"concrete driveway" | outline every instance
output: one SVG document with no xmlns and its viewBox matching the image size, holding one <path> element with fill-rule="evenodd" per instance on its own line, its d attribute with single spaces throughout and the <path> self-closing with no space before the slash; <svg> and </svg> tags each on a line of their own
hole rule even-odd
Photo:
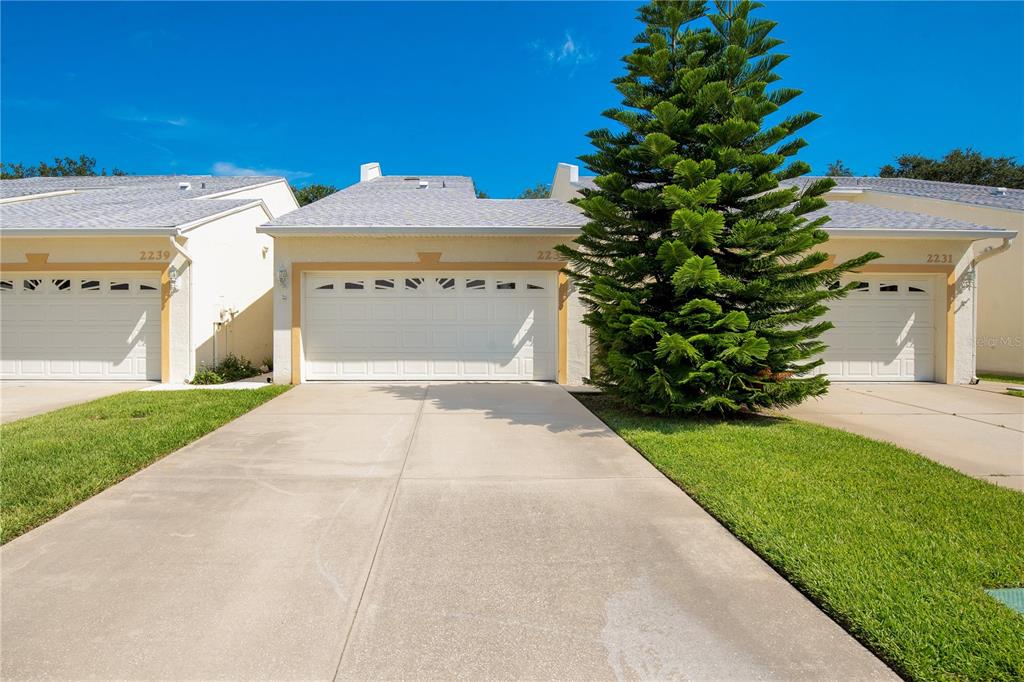
<svg viewBox="0 0 1024 682">
<path fill-rule="evenodd" d="M 843 429 L 873 438 L 890 442 L 919 453 L 971 476 L 1024 492 L 1024 399 L 999 393 L 986 386 L 969 386 L 922 383 L 886 384 L 841 384 L 832 385 L 828 395 L 785 411 L 789 416 Z"/>
<path fill-rule="evenodd" d="M 452 384 L 423 386 L 302 385 L 2 548 L 2 645 L 4 678 L 344 679 L 513 678 L 544 679 L 680 678 L 715 679 L 895 679 L 894 675 L 559 387 L 547 385 Z"/>
<path fill-rule="evenodd" d="M 0 423 L 5 423 L 72 405 L 119 393 L 153 386 L 155 382 L 52 381 L 34 381 L 2 380 L 0 384 Z"/>
</svg>

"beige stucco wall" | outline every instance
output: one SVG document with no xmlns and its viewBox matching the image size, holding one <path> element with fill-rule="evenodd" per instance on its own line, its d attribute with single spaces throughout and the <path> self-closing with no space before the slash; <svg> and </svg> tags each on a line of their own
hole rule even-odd
<svg viewBox="0 0 1024 682">
<path fill-rule="evenodd" d="M 289 274 L 288 287 L 283 287 L 275 280 L 273 295 L 274 321 L 274 381 L 288 384 L 291 380 L 291 348 L 292 296 L 301 296 L 302 284 L 289 279 L 293 262 L 368 262 L 416 263 L 420 252 L 441 253 L 441 262 L 509 262 L 534 263 L 551 257 L 551 249 L 562 240 L 544 237 L 356 237 L 327 236 L 323 237 L 279 237 L 275 239 L 274 273 L 284 266 Z M 568 383 L 580 385 L 589 373 L 589 330 L 580 322 L 581 308 L 577 294 L 570 285 L 568 305 L 569 323 L 567 329 Z"/>
<path fill-rule="evenodd" d="M 1018 237 L 1008 251 L 983 261 L 978 266 L 978 334 L 977 339 L 978 371 L 1012 373 L 1024 376 L 1024 238 Z M 987 240 L 975 244 L 976 253 L 981 254 L 986 248 L 998 246 L 1002 240 Z"/>
<path fill-rule="evenodd" d="M 961 220 L 985 226 L 1017 231 L 1021 234 L 1008 251 L 984 260 L 977 265 L 977 371 L 1004 372 L 1024 374 L 1024 212 L 966 204 L 934 199 L 910 197 L 868 190 L 859 193 L 840 193 L 826 195 L 829 200 L 857 201 L 891 209 L 921 213 Z M 1003 242 L 999 238 L 975 242 L 974 254 L 981 254 L 986 248 L 998 246 Z"/>
</svg>

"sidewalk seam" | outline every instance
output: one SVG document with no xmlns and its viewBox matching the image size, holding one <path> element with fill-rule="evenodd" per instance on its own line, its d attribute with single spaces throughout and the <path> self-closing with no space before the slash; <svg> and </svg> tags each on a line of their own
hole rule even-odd
<svg viewBox="0 0 1024 682">
<path fill-rule="evenodd" d="M 428 385 L 424 387 L 424 392 L 414 422 L 407 447 L 404 455 L 401 469 L 394 483 L 382 526 L 376 543 L 371 561 L 362 585 L 353 615 L 347 628 L 332 680 L 337 680 L 341 666 L 355 623 L 358 618 L 365 593 L 374 569 L 385 532 L 389 522 L 402 478 L 417 435 L 420 422 L 427 399 Z"/>
</svg>

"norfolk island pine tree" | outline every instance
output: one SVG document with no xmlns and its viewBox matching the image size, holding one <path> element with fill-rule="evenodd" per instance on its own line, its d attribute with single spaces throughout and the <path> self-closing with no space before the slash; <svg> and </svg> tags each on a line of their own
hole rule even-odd
<svg viewBox="0 0 1024 682">
<path fill-rule="evenodd" d="M 771 126 L 764 120 L 800 94 L 800 90 L 768 86 L 780 79 L 773 71 L 786 57 L 771 51 L 782 42 L 768 36 L 775 23 L 750 16 L 758 2 L 717 2 L 709 13 L 705 1 L 655 2 L 638 9 L 645 28 L 635 40 L 638 49 L 625 57 L 626 74 L 613 80 L 625 105 L 605 112 L 622 130 L 597 129 L 588 134 L 596 151 L 580 158 L 597 176 L 597 190 L 585 190 L 576 202 L 589 220 L 574 243 L 559 247 L 586 308 L 584 321 L 591 329 L 594 356 L 590 382 L 641 411 L 664 414 L 707 413 L 726 414 L 792 405 L 828 391 L 828 379 L 813 371 L 822 364 L 820 335 L 833 326 L 822 318 L 828 301 L 845 296 L 854 284 L 840 285 L 841 276 L 880 256 L 874 252 L 837 264 L 830 264 L 826 253 L 816 248 L 829 239 L 822 228 L 828 217 L 809 220 L 802 216 L 827 205 L 822 197 L 835 184 L 830 178 L 811 182 L 802 191 L 779 183 L 810 172 L 807 163 L 790 159 L 807 143 L 793 134 L 819 117 L 809 112 L 796 113 Z"/>
</svg>

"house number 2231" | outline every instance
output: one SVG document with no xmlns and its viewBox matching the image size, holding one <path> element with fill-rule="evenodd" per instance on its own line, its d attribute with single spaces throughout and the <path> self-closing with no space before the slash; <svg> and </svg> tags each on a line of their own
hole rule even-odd
<svg viewBox="0 0 1024 682">
<path fill-rule="evenodd" d="M 549 261 L 554 260 L 560 260 L 560 256 L 556 252 L 549 250 L 541 250 L 537 252 L 537 260 Z"/>
<path fill-rule="evenodd" d="M 953 259 L 951 254 L 934 254 L 927 254 L 927 263 L 948 264 L 953 263 Z"/>
</svg>

